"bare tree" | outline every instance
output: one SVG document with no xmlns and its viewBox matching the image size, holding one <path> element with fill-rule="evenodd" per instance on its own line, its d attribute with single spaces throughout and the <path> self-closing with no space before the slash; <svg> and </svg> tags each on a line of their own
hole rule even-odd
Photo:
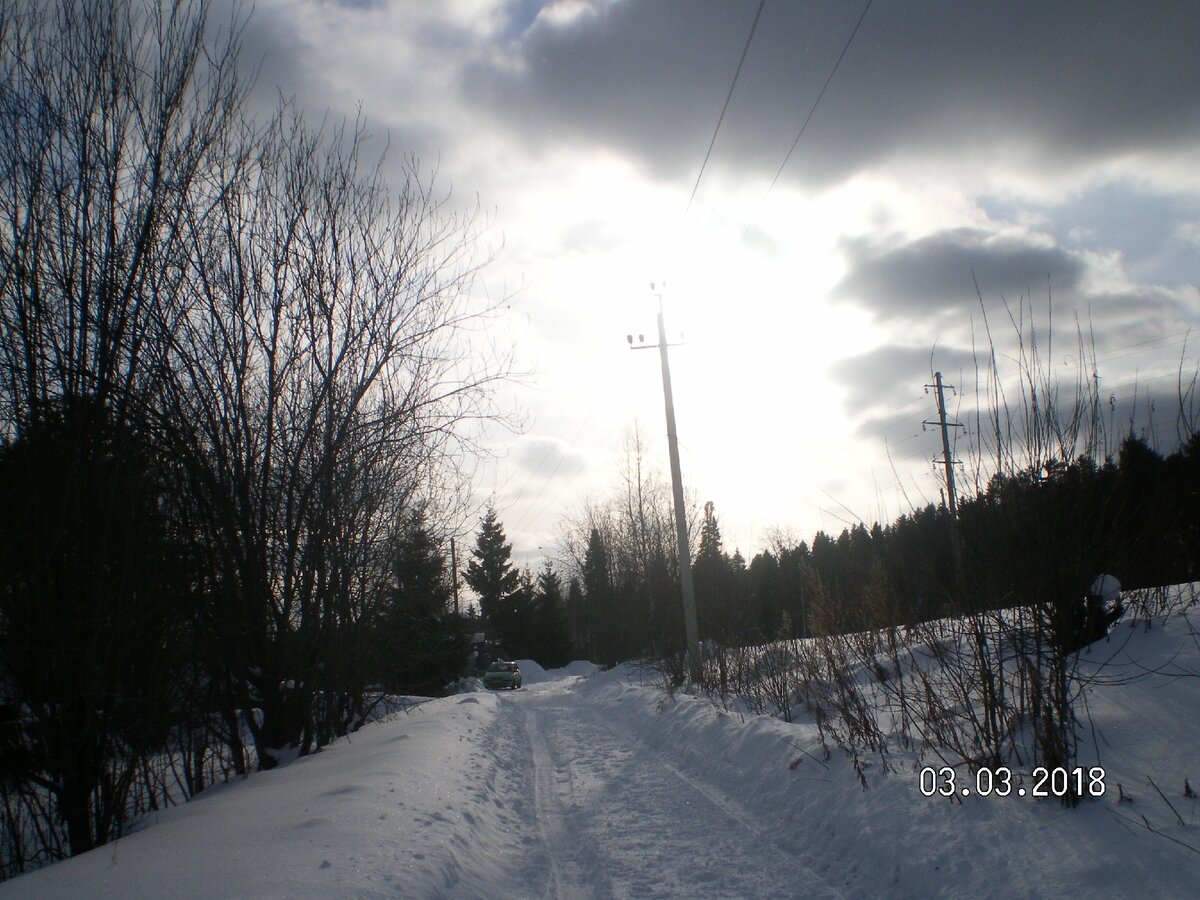
<svg viewBox="0 0 1200 900">
<path fill-rule="evenodd" d="M 365 669 L 360 663 L 361 624 L 387 591 L 387 554 L 401 513 L 461 480 L 461 461 L 476 450 L 474 426 L 495 416 L 493 388 L 507 374 L 508 356 L 480 346 L 489 311 L 472 299 L 483 219 L 476 210 L 456 213 L 410 160 L 398 194 L 389 192 L 379 163 L 365 164 L 363 127 L 310 129 L 286 103 L 265 125 L 249 120 L 237 53 L 245 18 L 236 6 L 228 21 L 213 21 L 208 0 L 60 0 L 0 5 L 0 473 L 5 557 L 0 566 L 0 779 L 0 878 L 34 861 L 83 851 L 118 834 L 130 814 L 199 789 L 226 765 L 239 772 L 253 762 L 242 738 L 247 728 L 260 766 L 272 766 L 287 749 L 305 753 L 362 722 Z"/>
<path fill-rule="evenodd" d="M 170 278 L 167 263 L 176 254 L 183 217 L 198 192 L 209 191 L 224 138 L 245 96 L 235 68 L 239 29 L 236 19 L 207 46 L 208 4 L 202 1 L 167 4 L 121 0 L 106 3 L 78 1 L 47 5 L 28 3 L 6 4 L 0 22 L 3 52 L 0 62 L 0 364 L 0 416 L 9 434 L 69 398 L 89 397 L 114 407 L 122 418 L 158 370 L 159 326 L 172 322 L 181 302 L 179 280 Z"/>
<path fill-rule="evenodd" d="M 506 360 L 482 361 L 472 353 L 471 332 L 487 313 L 471 303 L 479 218 L 451 214 L 410 162 L 398 199 L 391 198 L 379 164 L 363 169 L 364 131 L 312 130 L 286 105 L 268 126 L 249 135 L 254 148 L 233 188 L 185 229 L 192 246 L 186 277 L 195 302 L 182 318 L 170 361 L 171 383 L 165 406 L 204 509 L 204 538 L 216 577 L 212 586 L 215 664 L 227 681 L 227 704 L 262 711 L 247 719 L 262 766 L 270 766 L 287 747 L 306 752 L 348 729 L 359 711 L 362 685 L 351 676 L 355 631 L 382 594 L 390 523 L 459 452 L 465 425 L 493 416 L 491 388 L 506 373 Z"/>
<path fill-rule="evenodd" d="M 129 677 L 165 684 L 152 648 L 175 647 L 161 598 L 180 596 L 167 582 L 185 568 L 162 556 L 168 530 L 157 504 L 163 488 L 142 413 L 161 370 L 165 326 L 173 322 L 182 300 L 165 264 L 176 255 L 183 216 L 196 194 L 211 190 L 212 163 L 244 95 L 235 66 L 239 20 L 209 34 L 207 3 L 80 2 L 5 4 L 0 14 L 0 439 L 3 443 L 7 541 L 6 588 L 0 588 L 0 632 L 5 640 L 0 686 L 17 718 L 33 724 L 18 782 L 50 799 L 25 801 L 23 810 L 53 808 L 54 818 L 35 830 L 44 836 L 30 852 L 6 861 L 13 869 L 40 855 L 81 852 L 121 831 L 133 782 L 132 760 L 150 749 L 150 734 L 135 734 L 126 709 L 138 690 Z M 36 521 L 24 522 L 16 512 L 37 509 Z"/>
<path fill-rule="evenodd" d="M 673 510 L 670 489 L 647 459 L 646 446 L 636 426 L 626 436 L 620 487 L 609 497 L 587 502 L 580 513 L 564 520 L 560 541 L 564 570 L 584 588 L 579 597 L 583 609 L 573 610 L 572 619 L 576 624 L 575 646 L 582 651 L 593 653 L 598 660 L 611 662 L 650 653 L 669 654 L 682 646 L 682 612 L 678 589 Z M 604 572 L 595 570 L 602 559 Z"/>
</svg>

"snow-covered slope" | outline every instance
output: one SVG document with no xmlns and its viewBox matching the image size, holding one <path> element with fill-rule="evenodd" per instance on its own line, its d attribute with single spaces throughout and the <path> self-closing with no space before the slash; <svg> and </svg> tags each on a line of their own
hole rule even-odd
<svg viewBox="0 0 1200 900">
<path fill-rule="evenodd" d="M 547 673 L 528 664 L 525 689 L 510 694 L 473 693 L 434 701 L 370 726 L 322 753 L 211 791 L 187 806 L 164 812 L 115 844 L 0 885 L 0 897 L 168 898 L 173 897 L 928 897 L 1191 897 L 1200 885 L 1200 827 L 1196 799 L 1183 796 L 1184 780 L 1200 786 L 1200 648 L 1186 615 L 1123 631 L 1088 654 L 1081 667 L 1096 674 L 1086 693 L 1094 727 L 1086 737 L 1081 763 L 1105 766 L 1107 794 L 1072 809 L 1028 797 L 925 798 L 919 791 L 916 759 L 893 753 L 889 775 L 868 760 L 860 772 L 839 750 L 825 760 L 812 725 L 725 713 L 699 697 L 667 698 L 629 667 L 582 677 L 588 665 Z M 1133 802 L 1118 800 L 1117 781 Z"/>
</svg>

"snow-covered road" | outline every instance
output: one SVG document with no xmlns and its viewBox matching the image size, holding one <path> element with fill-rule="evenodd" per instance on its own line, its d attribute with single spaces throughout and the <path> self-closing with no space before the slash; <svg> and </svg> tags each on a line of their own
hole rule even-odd
<svg viewBox="0 0 1200 900">
<path fill-rule="evenodd" d="M 540 839 L 528 846 L 528 871 L 545 871 L 545 887 L 539 896 L 565 898 L 658 898 L 708 896 L 803 896 L 816 898 L 840 896 L 796 849 L 781 848 L 754 815 L 707 778 L 704 768 L 686 767 L 640 737 L 627 722 L 568 688 L 568 681 L 547 682 L 500 698 L 501 710 L 489 739 L 498 748 L 511 748 L 502 757 L 519 782 L 529 785 Z"/>
<path fill-rule="evenodd" d="M 467 693 L 422 703 L 284 767 L 207 790 L 193 802 L 155 814 L 118 842 L 0 885 L 0 898 L 404 898 L 408 900 L 514 898 L 1046 897 L 1194 897 L 1200 880 L 1200 802 L 1185 786 L 1200 785 L 1194 712 L 1200 699 L 1200 631 L 1182 618 L 1127 629 L 1081 663 L 1090 718 L 1080 764 L 1105 766 L 1109 792 L 1069 810 L 1056 802 L 1014 797 L 926 797 L 918 789 L 919 756 L 893 746 L 885 759 L 823 746 L 812 718 L 792 723 L 725 709 L 703 697 L 667 694 L 631 666 L 597 674 L 585 663 L 550 674 L 529 663 L 525 690 Z"/>
<path fill-rule="evenodd" d="M 733 793 L 729 779 L 757 761 L 704 738 L 689 749 L 654 730 L 665 721 L 711 720 L 714 711 L 708 702 L 685 699 L 673 718 L 658 715 L 664 696 L 627 674 L 613 673 L 592 679 L 534 669 L 534 683 L 517 692 L 466 694 L 428 702 L 370 727 L 312 757 L 211 790 L 187 805 L 162 812 L 114 844 L 0 885 L 0 897 L 178 898 L 203 897 L 551 898 L 836 897 L 838 893 L 818 871 L 798 842 L 789 845 Z M 772 738 L 776 769 L 788 780 L 786 746 Z"/>
</svg>

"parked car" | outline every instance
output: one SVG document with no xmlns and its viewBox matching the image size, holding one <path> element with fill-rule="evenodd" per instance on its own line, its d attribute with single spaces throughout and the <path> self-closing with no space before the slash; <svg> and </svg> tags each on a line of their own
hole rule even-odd
<svg viewBox="0 0 1200 900">
<path fill-rule="evenodd" d="M 488 668 L 483 677 L 484 686 L 490 689 L 508 688 L 514 690 L 521 688 L 522 678 L 521 671 L 516 663 L 511 661 L 495 660 Z"/>
</svg>

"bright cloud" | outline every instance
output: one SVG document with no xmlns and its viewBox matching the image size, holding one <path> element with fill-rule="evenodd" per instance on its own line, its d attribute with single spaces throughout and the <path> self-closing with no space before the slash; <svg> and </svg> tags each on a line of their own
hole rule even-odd
<svg viewBox="0 0 1200 900">
<path fill-rule="evenodd" d="M 623 433 L 635 420 L 666 461 L 657 356 L 628 351 L 625 334 L 654 334 L 658 302 L 648 285 L 668 283 L 664 298 L 672 355 L 685 481 L 717 506 L 727 543 L 751 555 L 772 525 L 806 536 L 856 518 L 893 517 L 909 502 L 937 499 L 936 438 L 920 428 L 933 409 L 924 389 L 932 366 L 970 373 L 988 322 L 1003 354 L 1014 354 L 1010 315 L 1059 332 L 1052 364 L 1068 375 L 1081 356 L 1067 350 L 1083 333 L 1123 404 L 1196 357 L 1183 338 L 1200 323 L 1200 57 L 1193 51 L 1200 10 L 1194 3 L 1014 3 L 969 6 L 947 0 L 873 5 L 786 166 L 786 155 L 862 10 L 842 4 L 767 3 L 703 178 L 688 204 L 757 5 L 753 0 L 455 0 L 449 3 L 260 1 L 247 34 L 247 56 L 262 61 L 259 94 L 266 104 L 279 89 L 316 115 L 353 116 L 360 101 L 373 133 L 390 136 L 392 158 L 415 152 L 465 206 L 479 198 L 504 249 L 479 284 L 488 297 L 513 297 L 507 319 L 532 374 L 512 395 L 529 416 L 526 444 L 497 433 L 498 460 L 483 467 L 477 495 L 496 497 L 528 557 L 554 541 L 557 518 L 609 484 Z M 529 478 L 526 450 L 550 448 L 539 478 Z M 563 468 L 542 485 L 554 459 L 588 460 L 577 472 Z"/>
</svg>

